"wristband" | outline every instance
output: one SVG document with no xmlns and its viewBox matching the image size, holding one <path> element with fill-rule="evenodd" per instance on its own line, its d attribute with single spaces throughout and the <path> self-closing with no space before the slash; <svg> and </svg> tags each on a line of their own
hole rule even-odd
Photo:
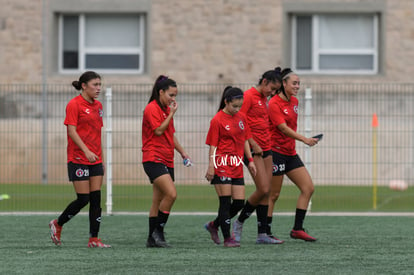
<svg viewBox="0 0 414 275">
<path fill-rule="evenodd" d="M 248 159 L 249 162 L 253 162 L 253 157 L 251 157 L 249 158 Z"/>
</svg>

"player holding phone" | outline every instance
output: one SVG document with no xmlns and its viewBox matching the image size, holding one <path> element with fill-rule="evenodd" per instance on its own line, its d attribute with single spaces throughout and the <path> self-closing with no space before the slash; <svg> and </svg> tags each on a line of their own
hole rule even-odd
<svg viewBox="0 0 414 275">
<path fill-rule="evenodd" d="M 296 152 L 296 140 L 300 141 L 309 146 L 317 145 L 319 138 L 308 138 L 296 132 L 297 130 L 298 108 L 298 101 L 296 97 L 300 87 L 300 79 L 291 69 L 287 68 L 282 71 L 282 77 L 283 87 L 282 92 L 272 98 L 269 102 L 269 113 L 271 126 L 273 163 L 273 174 L 271 188 L 269 198 L 268 225 L 272 224 L 272 217 L 274 205 L 279 196 L 282 186 L 283 176 L 285 175 L 299 188 L 300 192 L 296 207 L 295 221 L 294 226 L 290 233 L 291 238 L 300 239 L 307 241 L 316 241 L 316 239 L 305 232 L 303 225 L 309 202 L 314 191 L 314 186 L 311 177 L 300 158 Z M 268 234 L 271 235 L 270 226 L 268 228 Z"/>
</svg>

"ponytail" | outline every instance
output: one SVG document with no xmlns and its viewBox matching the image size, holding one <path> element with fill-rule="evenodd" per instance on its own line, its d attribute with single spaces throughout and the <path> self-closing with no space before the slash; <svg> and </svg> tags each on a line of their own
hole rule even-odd
<svg viewBox="0 0 414 275">
<path fill-rule="evenodd" d="M 238 99 L 243 98 L 243 92 L 240 88 L 229 86 L 227 86 L 224 90 L 222 96 L 219 107 L 218 111 L 222 110 L 225 106 L 226 102 L 228 103 L 232 102 L 233 99 Z"/>
<path fill-rule="evenodd" d="M 156 100 L 157 104 L 163 109 L 166 108 L 161 104 L 160 99 L 160 90 L 164 90 L 165 91 L 169 89 L 169 87 L 177 87 L 177 85 L 175 81 L 167 76 L 161 75 L 159 76 L 158 76 L 153 86 L 152 93 L 150 98 L 148 102 L 149 103 L 154 100 Z"/>
<path fill-rule="evenodd" d="M 75 89 L 80 91 L 82 89 L 82 85 L 83 83 L 87 84 L 90 80 L 98 78 L 99 79 L 101 79 L 101 76 L 95 72 L 93 71 L 86 71 L 80 76 L 79 80 L 76 80 L 72 82 L 72 85 Z"/>
</svg>

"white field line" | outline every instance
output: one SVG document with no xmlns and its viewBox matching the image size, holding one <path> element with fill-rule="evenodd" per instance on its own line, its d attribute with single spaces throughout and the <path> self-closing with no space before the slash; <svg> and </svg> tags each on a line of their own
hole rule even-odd
<svg viewBox="0 0 414 275">
<path fill-rule="evenodd" d="M 308 212 L 308 216 L 363 216 L 367 217 L 386 216 L 414 217 L 414 212 Z M 31 212 L 27 211 L 25 212 L 0 212 L 0 216 L 47 216 L 60 215 L 60 212 Z M 171 215 L 192 216 L 214 216 L 218 214 L 215 212 L 172 212 Z M 139 216 L 148 216 L 148 212 L 130 212 L 118 211 L 120 212 L 115 212 L 110 216 L 122 216 L 126 215 Z M 276 212 L 273 216 L 294 216 L 295 212 Z M 87 215 L 87 212 L 81 212 L 77 215 Z M 104 213 L 103 215 L 108 215 Z"/>
</svg>

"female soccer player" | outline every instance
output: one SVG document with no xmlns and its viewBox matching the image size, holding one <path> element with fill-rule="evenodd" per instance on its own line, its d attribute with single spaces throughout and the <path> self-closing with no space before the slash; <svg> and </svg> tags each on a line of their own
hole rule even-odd
<svg viewBox="0 0 414 275">
<path fill-rule="evenodd" d="M 68 170 L 69 180 L 73 182 L 74 189 L 77 195 L 77 199 L 70 203 L 60 216 L 49 223 L 52 241 L 57 245 L 61 245 L 61 234 L 62 226 L 78 213 L 85 205 L 90 204 L 89 212 L 90 234 L 88 247 L 96 247 L 107 248 L 112 246 L 102 243 L 98 236 L 101 220 L 101 188 L 103 180 L 104 171 L 102 150 L 101 143 L 101 134 L 103 111 L 102 104 L 96 99 L 99 95 L 101 88 L 101 77 L 96 73 L 92 71 L 87 71 L 81 75 L 78 81 L 73 81 L 72 84 L 76 90 L 82 90 L 81 94 L 69 101 L 66 107 L 66 117 L 64 123 L 67 127 L 67 134 L 68 144 L 67 148 Z"/>
<path fill-rule="evenodd" d="M 216 244 L 220 244 L 220 240 L 218 234 L 218 229 L 220 226 L 224 239 L 224 247 L 239 247 L 240 243 L 235 241 L 230 233 L 231 218 L 234 217 L 243 206 L 244 198 L 243 158 L 246 154 L 248 161 L 248 169 L 252 175 L 256 175 L 256 168 L 251 153 L 249 144 L 247 140 L 251 137 L 250 131 L 246 123 L 245 117 L 239 111 L 243 103 L 243 92 L 238 88 L 227 86 L 223 92 L 218 113 L 212 118 L 206 140 L 206 144 L 210 146 L 209 153 L 209 164 L 205 178 L 213 184 L 219 198 L 219 202 L 218 217 L 213 221 L 206 224 L 205 228 L 210 232 L 211 238 Z"/>
<path fill-rule="evenodd" d="M 254 162 L 257 169 L 256 175 L 252 175 L 256 186 L 254 193 L 248 198 L 242 211 L 238 218 L 233 222 L 233 230 L 234 238 L 239 243 L 241 239 L 242 227 L 245 220 L 256 210 L 257 215 L 258 233 L 256 244 L 278 244 L 283 242 L 275 237 L 271 237 L 266 234 L 267 230 L 268 197 L 272 176 L 272 160 L 269 123 L 268 104 L 267 106 L 268 97 L 280 89 L 282 80 L 280 66 L 272 70 L 266 71 L 262 76 L 257 86 L 250 89 L 244 92 L 244 101 L 240 112 L 245 114 L 249 128 L 251 129 L 252 137 L 249 141 L 253 150 Z"/>
<path fill-rule="evenodd" d="M 313 146 L 318 143 L 318 139 L 305 137 L 297 133 L 298 101 L 296 97 L 300 87 L 300 79 L 291 69 L 287 68 L 282 71 L 283 87 L 282 92 L 272 98 L 269 103 L 269 110 L 271 125 L 271 134 L 273 161 L 273 172 L 272 183 L 270 193 L 268 219 L 270 223 L 273 211 L 274 204 L 280 193 L 284 174 L 299 188 L 300 194 L 297 202 L 295 220 L 294 226 L 290 233 L 291 238 L 300 239 L 307 241 L 316 241 L 316 239 L 307 234 L 303 228 L 303 224 L 309 202 L 314 191 L 314 186 L 311 178 L 308 172 L 300 158 L 296 152 L 295 145 L 296 140 L 300 141 L 309 146 Z"/>
<path fill-rule="evenodd" d="M 153 194 L 152 203 L 149 214 L 149 234 L 146 247 L 169 247 L 164 236 L 164 228 L 167 222 L 172 206 L 176 200 L 177 194 L 174 182 L 174 149 L 178 151 L 183 159 L 190 159 L 174 134 L 175 132 L 173 117 L 178 108 L 176 97 L 178 92 L 176 82 L 166 76 L 160 75 L 156 80 L 153 86 L 152 94 L 144 111 L 142 126 L 142 137 L 143 167 L 153 186 Z"/>
</svg>

